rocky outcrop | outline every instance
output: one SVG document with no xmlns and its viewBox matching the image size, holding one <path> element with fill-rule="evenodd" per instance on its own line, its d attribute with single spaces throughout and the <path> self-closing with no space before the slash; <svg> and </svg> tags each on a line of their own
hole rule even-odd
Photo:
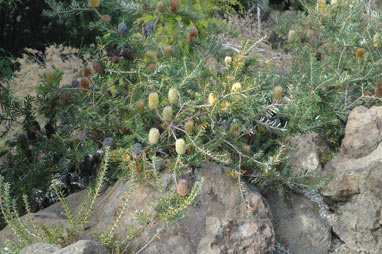
<svg viewBox="0 0 382 254">
<path fill-rule="evenodd" d="M 363 251 L 367 253 L 382 253 L 382 193 L 381 189 L 382 185 L 382 146 L 381 142 L 382 116 L 382 107 L 373 107 L 369 109 L 362 107 L 357 107 L 351 113 L 347 122 L 345 138 L 343 140 L 341 154 L 333 158 L 326 166 L 324 170 L 325 174 L 333 178 L 329 183 L 321 192 L 327 199 L 338 219 L 333 224 L 333 232 L 351 249 L 355 251 Z"/>
<path fill-rule="evenodd" d="M 101 244 L 97 242 L 89 240 L 81 240 L 62 249 L 58 246 L 45 243 L 38 243 L 30 245 L 26 247 L 21 250 L 20 254 L 108 254 L 107 249 Z"/>
<path fill-rule="evenodd" d="M 106 190 L 99 199 L 85 232 L 81 235 L 81 239 L 93 239 L 93 233 L 108 229 L 113 223 L 126 197 L 126 192 L 132 187 L 134 191 L 129 198 L 129 205 L 119 222 L 116 231 L 116 238 L 126 239 L 131 232 L 131 228 L 141 229 L 140 236 L 133 239 L 135 243 L 141 243 L 135 246 L 138 250 L 147 243 L 140 253 L 156 253 L 213 254 L 218 253 L 263 254 L 272 253 L 275 243 L 275 236 L 270 209 L 263 197 L 258 192 L 253 192 L 244 185 L 243 190 L 252 204 L 253 215 L 248 216 L 248 208 L 242 199 L 239 190 L 237 180 L 230 177 L 227 173 L 229 169 L 218 165 L 206 164 L 200 169 L 196 170 L 194 174 L 189 174 L 184 176 L 191 184 L 204 176 L 205 181 L 199 194 L 197 203 L 187 208 L 185 212 L 186 217 L 173 224 L 163 228 L 160 220 L 149 220 L 142 229 L 142 220 L 137 220 L 137 212 L 149 214 L 154 212 L 155 208 L 153 204 L 157 203 L 159 197 L 173 191 L 172 175 L 164 173 L 160 176 L 165 190 L 161 193 L 148 185 L 134 184 L 127 182 L 118 182 L 112 187 Z M 37 223 L 50 224 L 67 224 L 64 212 L 58 203 L 33 215 Z M 80 201 L 84 196 L 84 192 L 69 196 L 68 201 L 70 206 L 76 211 L 79 206 Z M 0 233 L 0 242 L 10 237 L 10 231 L 8 227 Z"/>
</svg>

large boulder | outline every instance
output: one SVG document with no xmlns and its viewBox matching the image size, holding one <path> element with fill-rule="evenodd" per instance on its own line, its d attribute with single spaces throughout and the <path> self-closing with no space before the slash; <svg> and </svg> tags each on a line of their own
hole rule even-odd
<svg viewBox="0 0 382 254">
<path fill-rule="evenodd" d="M 101 244 L 97 242 L 89 240 L 81 240 L 72 244 L 62 249 L 58 246 L 45 243 L 37 243 L 30 245 L 26 247 L 21 250 L 20 254 L 107 254 L 109 253 L 105 247 Z"/>
<path fill-rule="evenodd" d="M 94 239 L 93 233 L 109 229 L 117 217 L 126 197 L 126 193 L 131 187 L 134 191 L 129 198 L 129 206 L 119 220 L 118 226 L 115 230 L 115 238 L 124 239 L 132 233 L 131 228 L 138 229 L 140 233 L 130 246 L 139 249 L 145 246 L 140 253 L 173 253 L 202 254 L 227 253 L 260 254 L 272 253 L 275 245 L 275 235 L 272 220 L 272 214 L 265 200 L 259 193 L 251 191 L 246 185 L 242 186 L 242 190 L 252 205 L 253 213 L 249 216 L 247 204 L 243 201 L 239 191 L 238 182 L 228 175 L 228 168 L 210 164 L 205 164 L 202 168 L 184 176 L 191 184 L 204 176 L 205 180 L 198 197 L 197 203 L 185 210 L 186 217 L 173 224 L 164 227 L 159 219 L 149 220 L 142 228 L 142 215 L 139 220 L 136 213 L 149 215 L 155 213 L 155 208 L 153 204 L 157 203 L 159 198 L 173 190 L 172 179 L 172 174 L 161 173 L 161 180 L 164 187 L 162 193 L 149 185 L 119 181 L 112 187 L 106 190 L 99 198 L 85 231 L 79 238 L 84 239 Z M 45 214 L 45 221 L 53 217 L 52 224 L 66 223 L 63 209 L 59 208 L 60 203 L 34 214 L 35 221 L 40 224 L 41 214 Z M 80 200 L 84 197 L 84 191 L 68 198 L 69 205 L 77 212 Z M 0 241 L 11 238 L 8 227 L 0 233 Z"/>
<path fill-rule="evenodd" d="M 382 128 L 382 107 L 373 107 L 369 109 L 362 107 L 357 107 L 351 113 L 347 122 L 345 138 L 342 143 L 342 150 L 340 154 L 332 159 L 325 167 L 324 172 L 333 178 L 329 183 L 321 192 L 326 198 L 338 219 L 333 224 L 333 232 L 351 249 L 357 251 L 363 251 L 369 253 L 382 253 L 382 193 L 381 189 L 382 183 L 382 152 L 381 135 L 380 131 Z"/>
</svg>

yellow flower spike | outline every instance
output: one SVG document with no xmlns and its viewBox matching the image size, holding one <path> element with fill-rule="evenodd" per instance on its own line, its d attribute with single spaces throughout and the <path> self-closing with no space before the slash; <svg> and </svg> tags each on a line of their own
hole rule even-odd
<svg viewBox="0 0 382 254">
<path fill-rule="evenodd" d="M 239 92 L 240 91 L 242 87 L 240 83 L 238 82 L 237 82 L 233 84 L 231 91 L 234 92 Z"/>
<path fill-rule="evenodd" d="M 179 139 L 177 139 L 176 142 L 175 146 L 176 148 L 176 152 L 180 155 L 186 154 L 185 153 L 186 151 L 185 140 L 181 138 Z"/>
<path fill-rule="evenodd" d="M 293 30 L 289 30 L 288 37 L 288 42 L 291 43 L 295 43 L 297 40 L 297 36 L 296 31 L 292 29 Z"/>
<path fill-rule="evenodd" d="M 171 107 L 172 106 L 166 106 L 163 110 L 163 111 L 162 115 L 164 120 L 168 122 L 170 122 L 172 120 L 173 116 L 173 111 Z"/>
<path fill-rule="evenodd" d="M 149 107 L 151 110 L 156 109 L 157 109 L 157 108 L 159 104 L 159 97 L 157 93 L 155 92 L 153 92 L 149 94 Z"/>
<path fill-rule="evenodd" d="M 382 37 L 380 33 L 378 32 L 374 35 L 373 40 L 373 45 L 375 48 L 379 48 L 382 47 Z"/>
<path fill-rule="evenodd" d="M 208 103 L 212 105 L 216 103 L 217 99 L 217 97 L 212 93 L 210 93 L 208 99 Z"/>
<path fill-rule="evenodd" d="M 317 10 L 319 13 L 323 13 L 326 8 L 326 0 L 318 0 L 317 3 Z"/>
<path fill-rule="evenodd" d="M 170 88 L 168 94 L 168 99 L 171 105 L 172 104 L 174 105 L 177 104 L 178 100 L 178 93 L 177 89 L 173 88 Z"/>
<path fill-rule="evenodd" d="M 158 143 L 160 134 L 158 129 L 156 128 L 151 128 L 149 134 L 149 143 L 150 145 L 154 145 Z"/>
<path fill-rule="evenodd" d="M 190 120 L 185 123 L 185 127 L 184 127 L 186 132 L 187 132 L 188 135 L 191 135 L 193 131 L 194 126 L 194 122 L 191 120 Z"/>
<path fill-rule="evenodd" d="M 331 5 L 336 5 L 338 2 L 338 0 L 331 0 Z"/>
<path fill-rule="evenodd" d="M 232 57 L 228 56 L 226 56 L 224 60 L 226 66 L 230 66 L 232 62 Z"/>
<path fill-rule="evenodd" d="M 274 88 L 273 93 L 273 97 L 274 101 L 281 101 L 283 97 L 283 88 L 280 86 L 278 86 Z"/>
</svg>

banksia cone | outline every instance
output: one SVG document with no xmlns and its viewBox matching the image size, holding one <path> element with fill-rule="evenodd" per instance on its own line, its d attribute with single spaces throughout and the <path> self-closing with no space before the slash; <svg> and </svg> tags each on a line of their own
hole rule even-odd
<svg viewBox="0 0 382 254">
<path fill-rule="evenodd" d="M 102 15 L 101 18 L 102 21 L 106 23 L 110 23 L 111 19 L 112 18 L 108 15 Z"/>
<path fill-rule="evenodd" d="M 142 101 L 138 101 L 137 104 L 137 109 L 138 113 L 142 115 L 144 112 L 144 108 L 145 106 L 144 101 L 140 100 Z"/>
<path fill-rule="evenodd" d="M 162 116 L 163 114 L 163 119 L 168 122 L 170 122 L 172 120 L 173 116 L 173 111 L 171 107 L 172 106 L 166 106 L 163 110 Z"/>
<path fill-rule="evenodd" d="M 338 2 L 338 0 L 331 0 L 331 5 L 336 5 Z"/>
<path fill-rule="evenodd" d="M 165 11 L 165 6 L 163 2 L 158 2 L 157 5 L 157 10 L 162 13 Z"/>
<path fill-rule="evenodd" d="M 68 105 L 69 103 L 69 95 L 64 93 L 62 94 L 60 94 L 59 97 L 60 101 L 65 105 Z"/>
<path fill-rule="evenodd" d="M 174 105 L 178 103 L 178 93 L 177 89 L 173 88 L 170 88 L 168 94 L 168 99 L 171 105 L 172 104 Z"/>
<path fill-rule="evenodd" d="M 90 82 L 88 78 L 82 78 L 80 82 L 80 88 L 87 89 L 91 88 L 90 87 Z"/>
<path fill-rule="evenodd" d="M 164 54 L 166 58 L 170 58 L 172 55 L 172 47 L 171 45 L 168 45 L 164 46 Z"/>
<path fill-rule="evenodd" d="M 208 103 L 212 105 L 215 103 L 216 103 L 217 99 L 215 95 L 212 93 L 210 93 L 208 99 Z"/>
<path fill-rule="evenodd" d="M 98 73 L 99 74 L 104 74 L 104 68 L 101 63 L 97 60 L 94 60 L 93 63 L 93 67 L 94 71 Z"/>
<path fill-rule="evenodd" d="M 147 68 L 148 72 L 150 73 L 154 72 L 156 68 L 156 64 L 154 63 L 150 63 Z"/>
<path fill-rule="evenodd" d="M 373 40 L 373 45 L 375 48 L 379 48 L 382 47 L 382 35 L 378 32 L 374 35 Z"/>
<path fill-rule="evenodd" d="M 362 62 L 364 59 L 364 57 L 366 50 L 362 48 L 358 48 L 356 52 L 356 56 L 358 60 Z"/>
<path fill-rule="evenodd" d="M 318 0 L 317 3 L 317 11 L 320 13 L 324 12 L 324 11 L 326 8 L 326 0 Z"/>
<path fill-rule="evenodd" d="M 190 29 L 188 35 L 188 41 L 191 42 L 195 39 L 193 38 L 197 38 L 198 36 L 198 29 L 194 27 Z"/>
<path fill-rule="evenodd" d="M 227 66 L 231 65 L 232 61 L 232 57 L 228 56 L 226 56 L 224 60 L 224 61 Z"/>
<path fill-rule="evenodd" d="M 242 86 L 241 85 L 238 81 L 237 83 L 234 83 L 231 90 L 233 92 L 239 92 L 240 91 Z"/>
<path fill-rule="evenodd" d="M 185 179 L 181 179 L 178 184 L 177 187 L 177 192 L 179 196 L 183 197 L 187 195 L 188 191 L 188 181 Z"/>
<path fill-rule="evenodd" d="M 156 109 L 157 109 L 157 108 L 159 104 L 159 97 L 157 93 L 155 92 L 153 92 L 149 94 L 149 107 L 151 110 Z"/>
<path fill-rule="evenodd" d="M 190 120 L 185 123 L 185 127 L 184 127 L 186 132 L 187 132 L 188 135 L 191 135 L 193 131 L 194 126 L 194 122 L 191 120 Z"/>
<path fill-rule="evenodd" d="M 177 13 L 178 9 L 179 11 L 180 5 L 180 1 L 178 0 L 171 0 L 170 5 L 170 12 L 174 14 Z"/>
<path fill-rule="evenodd" d="M 154 145 L 158 143 L 160 134 L 158 129 L 156 128 L 151 128 L 149 132 L 149 143 L 150 145 Z"/>
<path fill-rule="evenodd" d="M 296 42 L 297 38 L 296 31 L 294 30 L 290 30 L 288 34 L 288 41 L 289 43 L 293 43 Z"/>
<path fill-rule="evenodd" d="M 91 76 L 92 72 L 90 67 L 85 67 L 83 72 L 84 76 L 88 77 Z"/>
<path fill-rule="evenodd" d="M 273 93 L 273 97 L 274 101 L 281 101 L 283 97 L 283 88 L 280 86 L 278 86 L 274 88 Z"/>
<path fill-rule="evenodd" d="M 378 81 L 377 84 L 377 88 L 375 90 L 375 96 L 379 98 L 382 98 L 382 81 Z"/>
<path fill-rule="evenodd" d="M 46 81 L 48 85 L 54 84 L 53 83 L 55 78 L 55 71 L 53 69 L 49 68 L 46 73 Z"/>
<path fill-rule="evenodd" d="M 179 139 L 177 139 L 176 142 L 176 152 L 180 155 L 181 155 L 185 154 L 186 150 L 185 140 L 181 138 Z"/>
<path fill-rule="evenodd" d="M 89 0 L 88 5 L 88 6 L 92 8 L 96 8 L 99 7 L 101 1 L 99 0 Z"/>
<path fill-rule="evenodd" d="M 249 155 L 251 153 L 251 149 L 249 145 L 244 145 L 242 149 L 244 154 Z"/>
</svg>

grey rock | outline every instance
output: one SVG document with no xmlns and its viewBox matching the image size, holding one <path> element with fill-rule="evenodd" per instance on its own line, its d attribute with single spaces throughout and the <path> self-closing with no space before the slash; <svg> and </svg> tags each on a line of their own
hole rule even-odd
<svg viewBox="0 0 382 254">
<path fill-rule="evenodd" d="M 118 30 L 119 34 L 123 36 L 127 35 L 128 31 L 128 29 L 125 23 L 120 23 L 118 26 Z"/>
<path fill-rule="evenodd" d="M 50 244 L 46 243 L 37 243 L 27 246 L 20 251 L 20 254 L 49 254 L 54 253 L 60 249 L 60 246 Z"/>
<path fill-rule="evenodd" d="M 332 237 L 330 224 L 320 216 L 318 207 L 302 195 L 295 194 L 291 194 L 290 208 L 284 201 L 283 198 L 277 193 L 272 192 L 265 195 L 266 198 L 271 208 L 274 218 L 274 224 L 277 225 L 275 230 L 278 237 L 278 241 L 288 246 L 290 252 L 294 254 L 327 254 L 331 246 Z"/>
<path fill-rule="evenodd" d="M 81 240 L 77 242 L 62 249 L 58 251 L 54 252 L 54 254 L 107 254 L 109 253 L 106 248 L 106 247 L 102 245 L 102 244 L 95 241 L 89 240 Z"/>
<path fill-rule="evenodd" d="M 116 143 L 115 145 L 115 140 L 111 137 L 107 137 L 107 139 L 106 137 L 102 143 L 102 148 L 103 150 L 106 149 L 107 145 L 110 149 L 115 149 Z"/>
<path fill-rule="evenodd" d="M 332 179 L 325 188 L 321 189 L 321 194 L 327 197 L 327 202 L 335 213 L 337 219 L 333 224 L 333 232 L 345 243 L 347 247 L 354 251 L 362 251 L 368 253 L 382 253 L 382 194 L 381 190 L 382 182 L 382 148 L 380 131 L 381 127 L 382 111 L 382 107 L 373 107 L 369 109 L 362 107 L 357 107 L 351 113 L 347 124 L 345 137 L 342 143 L 342 149 L 341 153 L 333 158 L 324 168 L 324 173 L 332 176 Z"/>
</svg>

